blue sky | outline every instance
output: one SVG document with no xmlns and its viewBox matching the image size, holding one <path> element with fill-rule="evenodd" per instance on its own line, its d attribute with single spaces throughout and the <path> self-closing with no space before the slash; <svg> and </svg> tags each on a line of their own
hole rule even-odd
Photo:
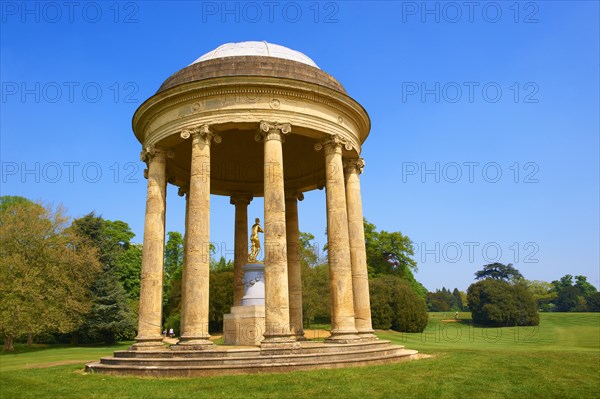
<svg viewBox="0 0 600 399">
<path fill-rule="evenodd" d="M 63 204 L 73 218 L 94 211 L 108 219 L 127 221 L 136 234 L 135 241 L 142 242 L 146 187 L 139 155 L 141 147 L 131 131 L 131 118 L 136 108 L 157 90 L 163 80 L 207 52 L 229 41 L 264 40 L 302 51 L 345 86 L 349 94 L 366 108 L 372 120 L 372 131 L 362 150 L 367 165 L 361 179 L 365 217 L 380 229 L 402 232 L 414 241 L 419 269 L 416 277 L 430 290 L 444 286 L 466 289 L 481 266 L 494 261 L 513 264 L 529 279 L 551 281 L 566 274 L 585 275 L 594 285 L 599 286 L 599 52 L 599 11 L 598 2 L 471 2 L 358 2 L 120 2 L 7 2 L 1 3 L 1 129 L 2 195 L 19 195 L 53 205 Z M 234 210 L 226 197 L 212 196 L 211 237 L 223 255 L 232 256 Z M 301 230 L 313 233 L 321 247 L 325 242 L 325 192 L 308 192 L 299 208 Z M 167 230 L 183 231 L 183 201 L 170 186 L 167 202 Z M 262 200 L 253 200 L 248 216 L 262 218 Z"/>
</svg>

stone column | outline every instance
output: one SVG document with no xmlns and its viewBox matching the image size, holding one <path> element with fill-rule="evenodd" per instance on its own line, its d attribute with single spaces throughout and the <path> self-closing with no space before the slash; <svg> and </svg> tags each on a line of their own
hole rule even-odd
<svg viewBox="0 0 600 399">
<path fill-rule="evenodd" d="M 192 152 L 186 233 L 185 265 L 182 276 L 181 319 L 181 339 L 173 349 L 203 349 L 213 345 L 208 332 L 209 288 L 210 234 L 210 149 L 211 141 L 220 142 L 220 137 L 215 135 L 206 124 L 197 128 L 182 131 L 181 137 L 185 139 L 192 137 Z"/>
<path fill-rule="evenodd" d="M 188 243 L 188 236 L 187 232 L 188 226 L 189 204 L 189 184 L 178 189 L 178 196 L 185 196 L 185 211 L 184 226 L 183 247 L 183 251 L 182 270 L 186 269 L 187 252 L 189 248 Z"/>
<path fill-rule="evenodd" d="M 291 328 L 297 340 L 305 340 L 303 328 L 302 297 L 302 291 L 300 253 L 300 235 L 298 217 L 298 201 L 304 198 L 303 194 L 299 192 L 291 192 L 286 194 L 285 208 L 286 216 L 287 257 L 288 263 L 288 281 L 289 291 L 290 321 Z"/>
<path fill-rule="evenodd" d="M 359 335 L 364 340 L 370 340 L 377 339 L 372 328 L 369 287 L 367 266 L 362 203 L 359 176 L 363 169 L 365 161 L 361 158 L 347 159 L 344 164 L 349 235 L 353 291 L 355 319 L 355 325 Z"/>
<path fill-rule="evenodd" d="M 243 282 L 244 272 L 242 268 L 248 261 L 248 221 L 247 208 L 252 198 L 252 194 L 235 194 L 230 197 L 230 203 L 235 206 L 235 226 L 234 271 L 233 294 L 233 306 L 240 306 L 244 295 L 244 284 Z"/>
<path fill-rule="evenodd" d="M 283 153 L 282 149 L 283 135 L 291 132 L 290 124 L 269 123 L 262 121 L 260 125 L 260 132 L 257 136 L 258 140 L 262 139 L 264 143 L 264 207 L 265 299 L 265 328 L 264 339 L 261 343 L 261 348 L 295 347 L 299 345 L 290 329 L 287 266 L 285 202 L 283 160 Z"/>
<path fill-rule="evenodd" d="M 332 328 L 331 335 L 326 341 L 337 343 L 346 343 L 360 340 L 355 327 L 351 265 L 345 187 L 342 158 L 342 145 L 347 143 L 339 136 L 332 136 L 332 138 L 316 145 L 316 149 L 324 148 L 325 152 L 326 174 L 327 231 L 328 243 L 329 283 L 330 288 L 332 312 Z"/>
<path fill-rule="evenodd" d="M 142 151 L 141 158 L 148 166 L 147 176 L 148 182 L 143 244 L 141 282 L 140 291 L 138 334 L 135 339 L 136 343 L 130 348 L 136 350 L 159 350 L 164 349 L 162 342 L 162 291 L 164 259 L 165 226 L 166 190 L 166 150 L 148 146 Z"/>
</svg>

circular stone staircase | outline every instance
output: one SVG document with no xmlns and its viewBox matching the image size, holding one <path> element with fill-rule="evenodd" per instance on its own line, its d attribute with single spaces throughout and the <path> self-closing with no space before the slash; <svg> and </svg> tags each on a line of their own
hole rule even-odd
<svg viewBox="0 0 600 399">
<path fill-rule="evenodd" d="M 100 362 L 86 364 L 86 372 L 122 375 L 158 377 L 188 377 L 214 375 L 276 372 L 384 364 L 416 359 L 418 351 L 405 349 L 399 345 L 393 345 L 387 340 L 375 340 L 364 342 L 344 344 L 305 341 L 300 343 L 300 349 L 262 349 L 258 347 L 224 348 L 217 346 L 213 349 L 189 351 L 181 350 L 142 351 L 134 350 L 114 351 L 114 356 L 101 358 Z"/>
</svg>

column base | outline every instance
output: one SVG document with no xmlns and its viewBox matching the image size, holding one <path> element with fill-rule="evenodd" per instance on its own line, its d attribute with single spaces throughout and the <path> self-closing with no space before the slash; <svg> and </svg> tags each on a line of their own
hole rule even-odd
<svg viewBox="0 0 600 399">
<path fill-rule="evenodd" d="M 332 343 L 343 344 L 360 342 L 361 338 L 358 334 L 356 330 L 345 331 L 333 330 L 331 332 L 331 336 L 324 341 L 327 343 Z"/>
<path fill-rule="evenodd" d="M 177 344 L 171 346 L 170 349 L 173 350 L 204 350 L 215 346 L 215 344 L 206 337 L 190 337 L 182 336 Z"/>
<path fill-rule="evenodd" d="M 266 338 L 261 342 L 260 346 L 261 350 L 289 350 L 300 349 L 300 344 L 293 335 L 287 335 L 283 336 L 271 336 Z"/>
<path fill-rule="evenodd" d="M 374 331 L 368 332 L 363 332 L 359 331 L 358 334 L 359 338 L 360 336 L 361 341 L 366 341 L 364 342 L 378 340 L 379 338 L 372 332 Z"/>
<path fill-rule="evenodd" d="M 303 331 L 299 333 L 296 333 L 294 336 L 297 342 L 298 341 L 307 341 L 307 339 L 304 335 L 304 331 Z"/>
<path fill-rule="evenodd" d="M 163 337 L 164 336 L 160 335 L 155 337 L 135 337 L 136 343 L 129 347 L 129 350 L 140 351 L 147 351 L 168 350 L 163 343 Z"/>
</svg>

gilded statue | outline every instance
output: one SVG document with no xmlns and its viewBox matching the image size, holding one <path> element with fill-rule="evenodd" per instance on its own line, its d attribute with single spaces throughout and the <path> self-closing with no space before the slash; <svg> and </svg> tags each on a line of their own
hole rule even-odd
<svg viewBox="0 0 600 399">
<path fill-rule="evenodd" d="M 260 224 L 260 219 L 256 217 L 255 223 L 252 228 L 250 239 L 251 243 L 251 249 L 249 255 L 249 263 L 256 263 L 258 262 L 256 258 L 260 252 L 261 247 L 259 238 L 258 233 L 262 233 L 264 232 Z"/>
</svg>

